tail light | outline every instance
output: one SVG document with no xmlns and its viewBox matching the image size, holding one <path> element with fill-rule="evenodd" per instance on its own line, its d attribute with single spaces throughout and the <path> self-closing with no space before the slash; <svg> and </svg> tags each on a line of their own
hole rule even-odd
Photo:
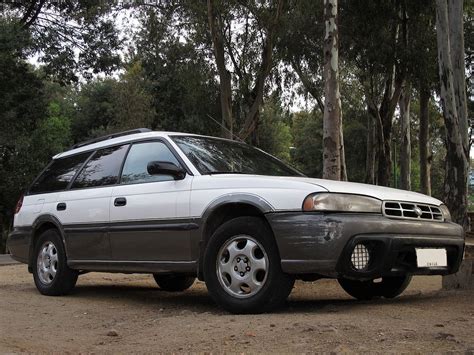
<svg viewBox="0 0 474 355">
<path fill-rule="evenodd" d="M 18 214 L 23 204 L 24 195 L 21 195 L 16 205 L 15 210 L 15 214 Z"/>
</svg>

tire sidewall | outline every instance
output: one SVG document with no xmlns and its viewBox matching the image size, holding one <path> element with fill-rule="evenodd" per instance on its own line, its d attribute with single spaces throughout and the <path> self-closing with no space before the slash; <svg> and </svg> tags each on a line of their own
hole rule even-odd
<svg viewBox="0 0 474 355">
<path fill-rule="evenodd" d="M 62 239 L 57 231 L 52 229 L 46 231 L 40 236 L 35 245 L 34 249 L 33 272 L 33 276 L 35 284 L 40 293 L 47 295 L 60 295 L 69 291 L 75 284 L 78 275 L 77 271 L 72 270 L 67 266 L 67 262 L 65 250 Z M 48 241 L 52 242 L 56 248 L 58 256 L 58 269 L 54 279 L 50 284 L 46 284 L 41 281 L 38 275 L 38 267 L 37 263 L 38 255 L 42 246 Z M 72 287 L 69 286 L 73 283 Z"/>
<path fill-rule="evenodd" d="M 153 276 L 155 281 L 160 288 L 164 291 L 173 292 L 181 292 L 186 290 L 190 288 L 194 284 L 195 280 L 195 276 L 179 275 L 166 275 L 154 274 Z"/>
<path fill-rule="evenodd" d="M 279 254 L 270 229 L 260 218 L 252 217 L 240 217 L 227 222 L 217 229 L 207 245 L 204 256 L 204 279 L 209 292 L 214 300 L 228 310 L 234 313 L 259 313 L 267 310 L 272 303 L 273 294 L 278 284 L 278 280 L 282 273 Z M 239 235 L 247 235 L 253 238 L 260 243 L 266 252 L 269 264 L 267 271 L 266 280 L 263 286 L 255 295 L 245 298 L 238 298 L 234 297 L 225 291 L 218 279 L 216 267 L 216 262 L 219 251 L 226 242 L 232 238 Z"/>
</svg>

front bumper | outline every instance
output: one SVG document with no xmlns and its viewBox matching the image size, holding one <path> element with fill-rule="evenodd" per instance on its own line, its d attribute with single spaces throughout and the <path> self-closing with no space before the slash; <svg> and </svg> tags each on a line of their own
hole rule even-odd
<svg viewBox="0 0 474 355">
<path fill-rule="evenodd" d="M 280 254 L 283 271 L 292 274 L 316 274 L 328 277 L 344 277 L 356 279 L 369 279 L 406 274 L 448 275 L 457 271 L 461 263 L 464 249 L 464 232 L 459 225 L 447 222 L 434 222 L 392 219 L 377 214 L 341 213 L 320 213 L 286 212 L 284 213 L 268 213 L 266 217 L 273 230 Z M 447 248 L 448 268 L 417 268 L 415 247 Z M 375 245 L 375 258 L 367 270 L 357 271 L 352 267 L 350 256 L 355 245 L 361 241 Z"/>
</svg>

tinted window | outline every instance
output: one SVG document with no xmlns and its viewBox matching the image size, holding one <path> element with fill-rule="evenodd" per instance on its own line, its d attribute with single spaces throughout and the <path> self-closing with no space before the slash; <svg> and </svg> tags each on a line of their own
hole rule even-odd
<svg viewBox="0 0 474 355">
<path fill-rule="evenodd" d="M 172 176 L 168 175 L 150 175 L 147 171 L 147 166 L 150 161 L 162 161 L 171 162 L 179 166 L 180 165 L 176 158 L 165 144 L 161 142 L 146 142 L 144 143 L 134 144 L 131 148 L 129 152 L 123 169 L 121 183 L 124 184 L 174 180 Z"/>
<path fill-rule="evenodd" d="M 72 188 L 83 188 L 117 184 L 120 170 L 124 156 L 128 148 L 128 144 L 124 146 L 112 147 L 98 150 L 87 163 L 73 183 Z"/>
<path fill-rule="evenodd" d="M 41 193 L 46 193 L 64 190 L 72 179 L 78 170 L 90 155 L 91 153 L 89 152 L 60 159 L 54 160 L 34 183 L 31 187 L 29 191 L 36 194 Z"/>
<path fill-rule="evenodd" d="M 202 174 L 219 174 L 232 173 L 282 176 L 303 176 L 302 174 L 272 156 L 261 151 L 247 144 L 222 139 L 194 136 L 176 136 L 172 138 L 200 172 Z"/>
</svg>

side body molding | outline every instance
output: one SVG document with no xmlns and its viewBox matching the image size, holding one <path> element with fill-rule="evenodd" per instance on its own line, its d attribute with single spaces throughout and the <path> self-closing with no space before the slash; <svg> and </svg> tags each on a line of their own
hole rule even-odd
<svg viewBox="0 0 474 355">
<path fill-rule="evenodd" d="M 273 206 L 267 201 L 259 196 L 254 194 L 242 193 L 230 193 L 221 196 L 215 199 L 208 204 L 201 216 L 201 220 L 205 223 L 210 215 L 221 206 L 229 204 L 238 204 L 238 203 L 251 205 L 259 209 L 263 213 L 267 213 L 271 212 L 275 210 Z"/>
</svg>

